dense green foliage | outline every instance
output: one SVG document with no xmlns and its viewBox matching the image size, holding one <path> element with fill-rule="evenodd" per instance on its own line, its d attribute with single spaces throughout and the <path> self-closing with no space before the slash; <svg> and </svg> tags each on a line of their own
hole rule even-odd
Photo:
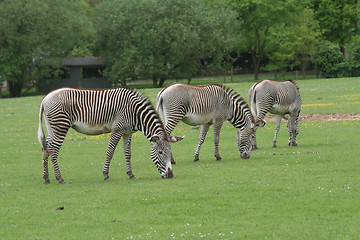
<svg viewBox="0 0 360 240">
<path fill-rule="evenodd" d="M 5 0 L 0 2 L 0 73 L 1 79 L 7 80 L 10 88 L 11 97 L 20 96 L 22 88 L 27 84 L 35 85 L 40 81 L 51 76 L 57 76 L 61 58 L 67 56 L 74 47 L 82 46 L 89 42 L 92 34 L 91 22 L 86 19 L 86 10 L 81 3 L 82 1 L 27 0 Z"/>
<path fill-rule="evenodd" d="M 294 18 L 292 23 L 288 24 L 278 24 L 272 33 L 272 35 L 269 41 L 269 46 L 266 48 L 270 62 L 265 68 L 270 71 L 286 71 L 288 68 L 293 69 L 300 66 L 304 75 L 306 64 L 311 61 L 311 56 L 316 50 L 320 33 L 318 30 L 318 22 L 314 19 L 312 10 L 308 8 L 305 8 Z"/>
<path fill-rule="evenodd" d="M 343 62 L 343 56 L 340 50 L 340 48 L 338 44 L 333 43 L 329 41 L 323 41 L 319 46 L 319 47 L 316 54 L 316 59 L 318 66 L 319 71 L 320 71 L 322 76 L 327 77 L 337 77 L 339 72 L 339 64 Z"/>
<path fill-rule="evenodd" d="M 154 79 L 154 87 L 163 85 L 164 80 L 170 78 L 192 78 L 199 70 L 200 60 L 203 56 L 218 61 L 219 52 L 225 52 L 228 35 L 234 33 L 233 28 L 236 24 L 235 13 L 223 4 L 217 3 L 209 4 L 205 1 L 177 0 L 144 0 L 136 1 L 130 0 L 120 1 L 115 0 L 111 1 L 103 1 L 99 6 L 99 17 L 97 23 L 98 38 L 97 45 L 98 52 L 109 65 L 108 76 L 115 81 L 120 80 L 125 83 L 127 79 L 131 80 L 141 78 Z"/>
<path fill-rule="evenodd" d="M 251 55 L 255 73 L 255 79 L 258 80 L 258 72 L 260 69 L 260 65 L 265 55 L 265 50 L 268 46 L 271 38 L 271 34 L 276 33 L 280 28 L 276 26 L 284 26 L 293 23 L 300 11 L 304 6 L 304 2 L 293 0 L 281 1 L 283 0 L 272 0 L 256 1 L 252 0 L 238 1 L 230 1 L 237 10 L 239 14 L 239 18 L 243 23 L 241 28 L 242 32 L 242 37 L 240 45 L 241 47 L 246 49 Z"/>
<path fill-rule="evenodd" d="M 343 59 L 343 62 L 339 64 L 339 70 L 342 76 L 350 76 L 348 77 L 355 76 L 359 76 L 360 74 L 360 36 L 357 36 L 353 38 L 353 40 L 347 49 L 348 58 Z"/>
<path fill-rule="evenodd" d="M 308 0 L 304 1 L 290 0 L 203 0 L 197 1 L 183 0 L 126 0 L 122 1 L 110 0 L 78 0 L 74 1 L 26 0 L 1 0 L 0 5 L 0 81 L 7 81 L 10 88 L 10 96 L 20 96 L 22 88 L 36 86 L 49 79 L 58 77 L 62 72 L 59 68 L 62 58 L 69 57 L 100 56 L 106 65 L 105 76 L 117 84 L 140 79 L 153 79 L 153 86 L 162 86 L 166 79 L 191 79 L 202 74 L 231 73 L 244 67 L 254 70 L 256 80 L 260 70 L 276 71 L 318 69 L 322 77 L 359 75 L 359 60 L 356 56 L 359 36 L 358 19 L 360 8 L 357 0 L 336 1 L 326 0 Z M 330 50 L 330 45 L 337 45 L 342 55 L 341 60 L 323 62 L 322 55 Z"/>
<path fill-rule="evenodd" d="M 174 168 L 175 178 L 163 180 L 150 159 L 150 144 L 144 136 L 138 133 L 133 137 L 132 158 L 134 172 L 138 178 L 130 181 L 125 172 L 125 163 L 121 143 L 111 164 L 110 181 L 103 182 L 102 171 L 108 139 L 108 135 L 95 136 L 91 137 L 79 134 L 72 130 L 68 134 L 59 155 L 59 162 L 63 176 L 68 183 L 64 185 L 56 184 L 52 170 L 50 174 L 53 184 L 44 185 L 42 175 L 41 148 L 37 140 L 38 109 L 42 96 L 11 99 L 0 99 L 0 129 L 1 133 L 0 144 L 0 239 L 203 239 L 357 239 L 359 235 L 358 221 L 360 214 L 358 205 L 360 181 L 359 172 L 360 166 L 358 157 L 360 153 L 357 141 L 360 131 L 360 121 L 318 122 L 300 122 L 299 147 L 287 147 L 287 134 L 285 121 L 279 134 L 277 150 L 271 148 L 275 122 L 270 122 L 258 132 L 259 150 L 254 152 L 249 160 L 240 159 L 235 138 L 236 130 L 228 123 L 224 124 L 219 145 L 224 160 L 218 163 L 213 156 L 213 138 L 210 132 L 204 144 L 198 163 L 192 162 L 194 149 L 198 140 L 199 131 L 182 124 L 175 129 L 174 134 L 187 136 L 183 141 L 172 145 L 177 162 Z M 337 112 L 341 109 L 349 113 L 360 113 L 359 95 L 360 89 L 359 78 L 298 81 L 304 104 L 302 112 Z M 251 82 L 229 84 L 245 96 Z M 142 91 L 152 99 L 156 96 L 158 89 L 150 89 Z M 64 206 L 63 210 L 56 209 Z"/>
<path fill-rule="evenodd" d="M 351 42 L 351 37 L 357 34 L 359 29 L 358 22 L 359 10 L 359 5 L 357 0 L 344 0 L 340 1 L 324 0 L 311 0 L 311 7 L 314 9 L 315 17 L 319 22 L 321 30 L 325 39 L 332 42 L 345 46 L 347 44 Z"/>
</svg>

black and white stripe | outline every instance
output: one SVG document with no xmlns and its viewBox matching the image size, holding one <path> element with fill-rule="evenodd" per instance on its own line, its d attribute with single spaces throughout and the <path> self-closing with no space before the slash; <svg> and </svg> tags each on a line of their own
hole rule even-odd
<svg viewBox="0 0 360 240">
<path fill-rule="evenodd" d="M 265 115 L 269 112 L 273 114 L 278 115 L 273 143 L 273 147 L 276 147 L 277 136 L 279 131 L 282 118 L 288 119 L 289 145 L 296 146 L 296 137 L 299 132 L 298 119 L 302 103 L 299 89 L 295 82 L 291 80 L 285 81 L 281 81 L 261 80 L 254 84 L 249 90 L 248 95 L 252 111 L 256 120 L 264 119 Z M 256 143 L 256 139 L 254 138 L 253 148 L 257 149 Z M 289 118 L 285 115 L 289 114 Z"/>
<path fill-rule="evenodd" d="M 152 144 L 151 158 L 154 163 L 163 177 L 172 177 L 172 169 L 170 161 L 171 155 L 171 149 L 168 136 L 165 131 L 163 124 L 160 118 L 149 100 L 140 93 L 135 90 L 127 88 L 119 88 L 100 90 L 90 90 L 66 88 L 62 88 L 49 93 L 43 100 L 40 107 L 38 137 L 43 149 L 43 163 L 44 167 L 43 176 L 46 183 L 50 183 L 48 171 L 48 156 L 50 156 L 53 164 L 56 178 L 60 183 L 64 182 L 61 176 L 57 161 L 59 150 L 65 138 L 66 133 L 70 127 L 81 133 L 89 135 L 94 135 L 106 133 L 111 133 L 109 144 L 106 154 L 106 160 L 103 172 L 105 179 L 108 179 L 109 165 L 119 140 L 123 137 L 124 145 L 124 154 L 126 158 L 126 165 L 127 173 L 130 178 L 134 178 L 131 167 L 131 151 L 130 149 L 132 133 L 139 130 L 142 131 L 147 138 Z M 48 134 L 46 141 L 45 140 L 42 124 L 42 116 L 44 116 Z"/>
<path fill-rule="evenodd" d="M 238 93 L 232 89 L 222 85 L 214 84 L 203 86 L 194 86 L 183 84 L 172 84 L 160 91 L 157 97 L 157 109 L 164 122 L 166 131 L 169 136 L 178 123 L 182 121 L 190 125 L 201 125 L 201 131 L 198 146 L 195 153 L 195 157 L 194 161 L 198 161 L 200 149 L 204 141 L 210 126 L 213 124 L 214 128 L 214 154 L 217 160 L 221 160 L 218 149 L 220 132 L 223 122 L 227 120 L 238 130 L 237 135 L 238 146 L 242 158 L 249 158 L 251 151 L 251 138 L 253 134 L 253 130 L 256 125 L 261 123 L 255 122 L 249 107 L 242 97 Z"/>
</svg>

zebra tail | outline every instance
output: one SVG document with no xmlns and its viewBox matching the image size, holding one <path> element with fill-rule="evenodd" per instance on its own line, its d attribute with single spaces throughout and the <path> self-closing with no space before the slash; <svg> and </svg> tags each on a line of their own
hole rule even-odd
<svg viewBox="0 0 360 240">
<path fill-rule="evenodd" d="M 250 109 L 255 119 L 257 115 L 256 98 L 256 93 L 255 86 L 253 86 L 250 90 L 248 96 L 250 102 L 249 106 L 250 104 Z"/>
<path fill-rule="evenodd" d="M 160 92 L 157 97 L 157 101 L 156 110 L 159 114 L 164 124 L 166 124 L 167 120 L 166 122 L 166 117 L 164 113 L 163 103 L 163 99 L 161 95 L 162 92 Z"/>
<path fill-rule="evenodd" d="M 42 102 L 40 106 L 39 120 L 38 137 L 38 139 L 43 149 L 45 149 L 46 148 L 45 143 L 45 138 L 43 129 L 42 124 L 42 120 L 44 109 Z"/>
</svg>

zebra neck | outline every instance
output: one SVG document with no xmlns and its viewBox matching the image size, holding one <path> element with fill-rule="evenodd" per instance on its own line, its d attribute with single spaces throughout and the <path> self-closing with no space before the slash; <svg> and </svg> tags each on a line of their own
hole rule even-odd
<svg viewBox="0 0 360 240">
<path fill-rule="evenodd" d="M 254 123 L 254 118 L 246 101 L 242 98 L 240 94 L 235 91 L 235 90 L 230 88 L 223 85 L 222 87 L 230 99 L 231 105 L 231 111 L 230 116 L 228 120 L 235 128 L 239 128 L 242 129 L 250 122 Z"/>
<path fill-rule="evenodd" d="M 150 103 L 145 102 L 140 106 L 139 107 L 136 116 L 137 114 L 137 122 L 136 126 L 137 130 L 141 131 L 148 140 L 151 140 L 152 136 L 156 135 L 160 137 L 164 137 L 165 133 L 164 127 L 162 122 L 161 122 L 160 118 L 153 107 Z"/>
<path fill-rule="evenodd" d="M 240 101 L 234 101 L 232 105 L 232 112 L 231 116 L 228 120 L 234 127 L 240 129 L 244 129 L 245 125 L 249 124 L 249 122 L 254 122 L 254 119 L 250 110 L 250 109 L 247 104 L 244 100 Z"/>
</svg>

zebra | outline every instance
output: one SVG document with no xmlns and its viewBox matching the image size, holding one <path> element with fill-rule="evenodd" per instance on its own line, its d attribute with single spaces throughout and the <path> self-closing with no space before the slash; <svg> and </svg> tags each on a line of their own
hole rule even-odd
<svg viewBox="0 0 360 240">
<path fill-rule="evenodd" d="M 275 135 L 273 141 L 273 148 L 276 148 L 277 136 L 279 131 L 282 118 L 288 120 L 289 146 L 297 146 L 296 137 L 298 135 L 299 131 L 298 121 L 302 103 L 299 88 L 293 80 L 282 81 L 260 80 L 251 87 L 248 92 L 248 96 L 253 114 L 257 120 L 264 119 L 265 115 L 269 112 L 273 114 L 278 115 L 276 124 Z M 253 150 L 257 149 L 256 138 L 256 130 L 255 132 L 255 136 L 253 140 Z M 289 113 L 289 117 L 285 116 Z"/>
<path fill-rule="evenodd" d="M 180 121 L 193 126 L 201 125 L 201 132 L 199 138 L 199 142 L 195 153 L 194 162 L 199 161 L 199 152 L 210 126 L 214 124 L 214 155 L 218 161 L 223 159 L 220 156 L 218 147 L 219 143 L 219 134 L 224 121 L 228 120 L 237 130 L 236 136 L 241 158 L 249 158 L 251 153 L 251 137 L 253 136 L 254 128 L 258 126 L 264 126 L 265 122 L 261 120 L 256 122 L 247 103 L 239 94 L 232 89 L 224 85 L 214 84 L 203 86 L 194 86 L 176 83 L 167 86 L 160 91 L 157 96 L 157 109 L 164 122 L 166 132 L 169 136 L 176 126 Z"/>
<path fill-rule="evenodd" d="M 39 141 L 42 147 L 43 171 L 44 184 L 50 184 L 48 169 L 48 157 L 50 156 L 54 168 L 55 176 L 59 183 L 65 183 L 61 176 L 57 161 L 60 148 L 70 127 L 81 133 L 89 135 L 97 135 L 105 133 L 111 133 L 111 135 L 106 154 L 106 160 L 103 171 L 104 180 L 109 179 L 109 165 L 119 140 L 123 137 L 124 147 L 124 153 L 126 161 L 126 169 L 127 173 L 130 178 L 135 178 L 131 166 L 131 146 L 132 134 L 140 129 L 152 145 L 151 158 L 163 178 L 172 178 L 173 174 L 170 158 L 172 157 L 170 143 L 179 140 L 175 137 L 169 138 L 165 131 L 162 121 L 149 100 L 139 92 L 133 89 L 127 88 L 118 88 L 98 90 L 66 88 L 62 88 L 49 93 L 42 101 L 40 106 L 38 136 Z M 46 141 L 44 134 L 42 117 L 44 117 L 48 135 Z"/>
</svg>

